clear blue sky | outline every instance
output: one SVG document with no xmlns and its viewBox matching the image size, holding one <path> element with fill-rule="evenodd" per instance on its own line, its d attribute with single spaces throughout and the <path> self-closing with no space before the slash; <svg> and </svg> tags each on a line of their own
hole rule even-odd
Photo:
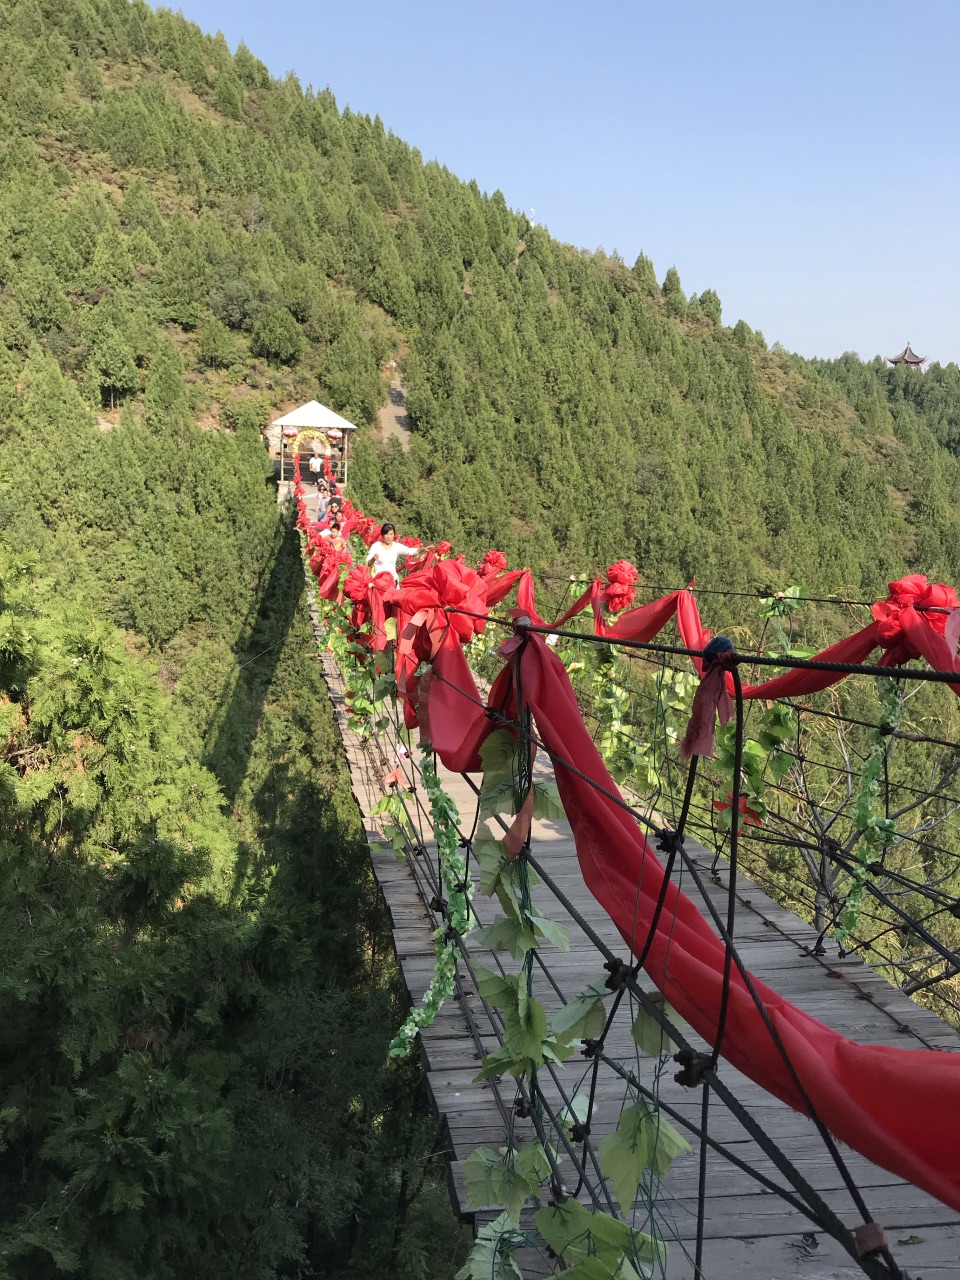
<svg viewBox="0 0 960 1280">
<path fill-rule="evenodd" d="M 802 355 L 894 354 L 909 340 L 916 351 L 942 363 L 960 359 L 960 264 L 958 250 L 960 87 L 960 5 L 954 0 L 620 0 L 592 5 L 540 0 L 528 3 L 353 0 L 183 0 L 183 14 L 208 31 L 222 30 L 233 49 L 242 39 L 276 76 L 294 69 L 304 86 L 331 87 L 341 107 L 380 116 L 388 129 L 486 191 L 501 189 L 512 208 L 531 210 L 558 240 L 617 251 L 631 264 L 641 250 L 652 258 L 659 278 L 674 264 L 688 293 L 717 289 L 727 324 L 740 318 Z"/>
</svg>

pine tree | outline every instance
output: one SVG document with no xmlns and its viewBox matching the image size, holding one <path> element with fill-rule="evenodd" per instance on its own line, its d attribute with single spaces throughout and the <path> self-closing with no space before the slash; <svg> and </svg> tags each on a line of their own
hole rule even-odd
<svg viewBox="0 0 960 1280">
<path fill-rule="evenodd" d="M 183 362 L 179 351 L 169 338 L 162 337 L 151 361 L 145 388 L 145 405 L 147 420 L 151 426 L 174 428 L 185 426 L 190 421 L 188 397 L 183 379 L 184 371 Z"/>
<path fill-rule="evenodd" d="M 274 304 L 267 304 L 261 312 L 254 326 L 251 336 L 251 350 L 254 355 L 259 355 L 278 364 L 292 364 L 301 358 L 304 348 L 303 334 L 290 312 L 284 307 Z"/>
</svg>

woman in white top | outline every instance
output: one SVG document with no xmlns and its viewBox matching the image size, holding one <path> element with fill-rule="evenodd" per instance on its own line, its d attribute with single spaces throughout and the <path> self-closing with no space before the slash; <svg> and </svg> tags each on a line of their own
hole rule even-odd
<svg viewBox="0 0 960 1280">
<path fill-rule="evenodd" d="M 399 555 L 409 555 L 416 554 L 418 549 L 409 547 L 396 541 L 396 533 L 394 524 L 387 523 L 382 526 L 379 539 L 370 547 L 366 563 L 371 564 L 374 576 L 385 571 L 391 574 L 396 584 L 400 585 L 397 570 L 397 560 Z"/>
</svg>

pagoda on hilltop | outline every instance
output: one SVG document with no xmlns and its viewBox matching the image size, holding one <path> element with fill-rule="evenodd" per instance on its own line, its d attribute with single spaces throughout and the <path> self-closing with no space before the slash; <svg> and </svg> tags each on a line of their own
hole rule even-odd
<svg viewBox="0 0 960 1280">
<path fill-rule="evenodd" d="M 919 356 L 912 350 L 909 341 L 903 351 L 893 357 L 888 357 L 888 362 L 895 366 L 902 364 L 910 367 L 919 370 L 928 358 Z"/>
</svg>

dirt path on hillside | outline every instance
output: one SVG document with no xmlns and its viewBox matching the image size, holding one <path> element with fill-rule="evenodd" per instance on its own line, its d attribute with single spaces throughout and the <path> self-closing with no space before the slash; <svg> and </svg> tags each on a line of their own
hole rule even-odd
<svg viewBox="0 0 960 1280">
<path fill-rule="evenodd" d="M 404 449 L 409 449 L 411 441 L 411 426 L 409 417 L 406 411 L 406 401 L 405 392 L 398 373 L 394 371 L 391 378 L 387 404 L 381 408 L 378 414 L 378 432 L 380 440 L 385 443 L 392 437 L 397 438 Z"/>
</svg>

